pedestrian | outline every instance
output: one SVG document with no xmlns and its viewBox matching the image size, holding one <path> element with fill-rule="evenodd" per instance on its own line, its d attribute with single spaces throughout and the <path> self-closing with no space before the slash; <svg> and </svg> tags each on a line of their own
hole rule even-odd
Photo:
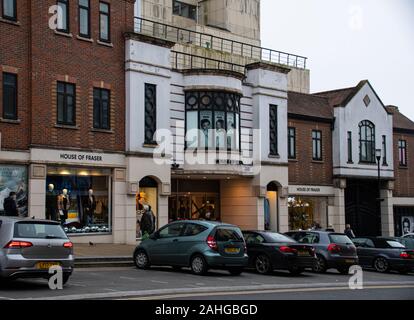
<svg viewBox="0 0 414 320">
<path fill-rule="evenodd" d="M 10 192 L 9 197 L 7 197 L 4 201 L 4 211 L 6 216 L 12 216 L 16 217 L 19 216 L 19 212 L 17 206 L 17 201 L 16 203 L 17 196 L 15 192 Z"/>
<path fill-rule="evenodd" d="M 329 224 L 327 229 L 325 230 L 328 232 L 335 232 L 335 230 L 332 224 Z"/>
<path fill-rule="evenodd" d="M 144 212 L 140 222 L 140 226 L 143 238 L 145 236 L 151 235 L 155 230 L 155 217 L 152 211 L 150 206 L 146 205 L 144 205 Z"/>
<path fill-rule="evenodd" d="M 346 226 L 344 232 L 350 239 L 356 238 L 356 237 L 352 229 L 350 224 L 346 224 Z"/>
</svg>

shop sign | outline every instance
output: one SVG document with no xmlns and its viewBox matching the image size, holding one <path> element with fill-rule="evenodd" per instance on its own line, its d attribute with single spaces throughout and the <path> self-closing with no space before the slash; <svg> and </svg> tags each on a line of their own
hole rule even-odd
<svg viewBox="0 0 414 320">
<path fill-rule="evenodd" d="M 99 162 L 103 162 L 103 157 L 99 155 L 88 154 L 78 153 L 61 153 L 59 156 L 60 160 L 73 160 L 82 161 Z"/>
<path fill-rule="evenodd" d="M 298 195 L 302 194 L 325 195 L 332 195 L 334 194 L 333 189 L 332 187 L 318 186 L 289 186 L 289 194 L 293 195 L 298 194 Z"/>
</svg>

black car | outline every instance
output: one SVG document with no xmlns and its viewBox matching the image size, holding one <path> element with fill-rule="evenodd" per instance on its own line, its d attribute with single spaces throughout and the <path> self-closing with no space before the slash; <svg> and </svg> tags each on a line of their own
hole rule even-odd
<svg viewBox="0 0 414 320">
<path fill-rule="evenodd" d="M 412 271 L 414 268 L 414 250 L 408 249 L 394 238 L 372 237 L 360 237 L 353 240 L 357 248 L 360 264 L 364 268 L 373 268 L 378 272 L 384 273 L 393 270 L 397 271 L 403 274 Z"/>
<path fill-rule="evenodd" d="M 357 249 L 349 237 L 344 234 L 326 231 L 313 230 L 311 231 L 294 231 L 285 233 L 286 235 L 291 237 L 295 240 L 302 244 L 310 244 L 315 248 L 317 261 L 313 269 L 315 272 L 324 273 L 330 268 L 337 269 L 341 274 L 349 274 L 349 268 L 354 265 L 358 265 Z"/>
<path fill-rule="evenodd" d="M 305 268 L 313 268 L 316 262 L 315 249 L 310 245 L 300 244 L 291 238 L 278 233 L 259 231 L 245 231 L 243 234 L 245 238 L 249 260 L 249 266 L 255 268 L 258 273 L 263 274 L 271 273 L 274 269 L 283 270 L 287 270 L 292 274 L 297 275 L 302 273 Z"/>
</svg>

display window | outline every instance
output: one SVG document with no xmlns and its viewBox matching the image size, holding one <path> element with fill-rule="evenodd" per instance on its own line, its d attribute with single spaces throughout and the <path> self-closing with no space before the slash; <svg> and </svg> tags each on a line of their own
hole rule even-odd
<svg viewBox="0 0 414 320">
<path fill-rule="evenodd" d="M 328 199 L 325 197 L 313 197 L 291 196 L 288 200 L 289 222 L 289 226 L 290 230 L 306 230 L 314 228 L 320 228 L 327 227 L 327 221 Z"/>
<path fill-rule="evenodd" d="M 148 235 L 155 231 L 158 227 L 158 183 L 153 179 L 148 177 L 143 179 L 139 184 L 139 191 L 136 195 L 136 212 L 137 222 L 136 235 L 137 239 L 141 239 L 146 234 Z"/>
<path fill-rule="evenodd" d="M 111 233 L 111 169 L 94 169 L 62 168 L 52 167 L 48 169 L 46 184 L 46 218 L 50 220 L 60 221 L 66 233 L 71 234 L 104 233 Z"/>
<path fill-rule="evenodd" d="M 28 199 L 27 176 L 27 167 L 23 166 L 4 165 L 0 165 L 0 215 L 27 217 L 28 215 Z"/>
</svg>

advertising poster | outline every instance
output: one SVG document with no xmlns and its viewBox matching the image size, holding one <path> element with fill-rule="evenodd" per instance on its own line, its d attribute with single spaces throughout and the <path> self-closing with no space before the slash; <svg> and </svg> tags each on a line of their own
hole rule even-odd
<svg viewBox="0 0 414 320">
<path fill-rule="evenodd" d="M 212 126 L 212 112 L 210 111 L 204 111 L 200 112 L 200 129 L 202 133 L 202 136 L 200 140 L 202 148 L 203 147 L 211 147 L 211 137 L 210 137 Z"/>
<path fill-rule="evenodd" d="M 409 233 L 414 233 L 414 217 L 412 216 L 403 216 L 401 219 L 402 230 L 402 234 L 405 235 Z"/>
<path fill-rule="evenodd" d="M 27 175 L 27 168 L 23 166 L 0 166 L 0 215 L 5 215 L 4 208 L 4 200 L 9 196 L 10 192 L 15 192 L 17 196 L 16 202 L 20 217 L 27 217 L 28 213 Z"/>
<path fill-rule="evenodd" d="M 215 119 L 216 139 L 216 148 L 224 149 L 226 146 L 226 140 L 225 119 L 225 112 L 220 111 L 216 111 L 218 112 L 215 112 Z"/>
</svg>

